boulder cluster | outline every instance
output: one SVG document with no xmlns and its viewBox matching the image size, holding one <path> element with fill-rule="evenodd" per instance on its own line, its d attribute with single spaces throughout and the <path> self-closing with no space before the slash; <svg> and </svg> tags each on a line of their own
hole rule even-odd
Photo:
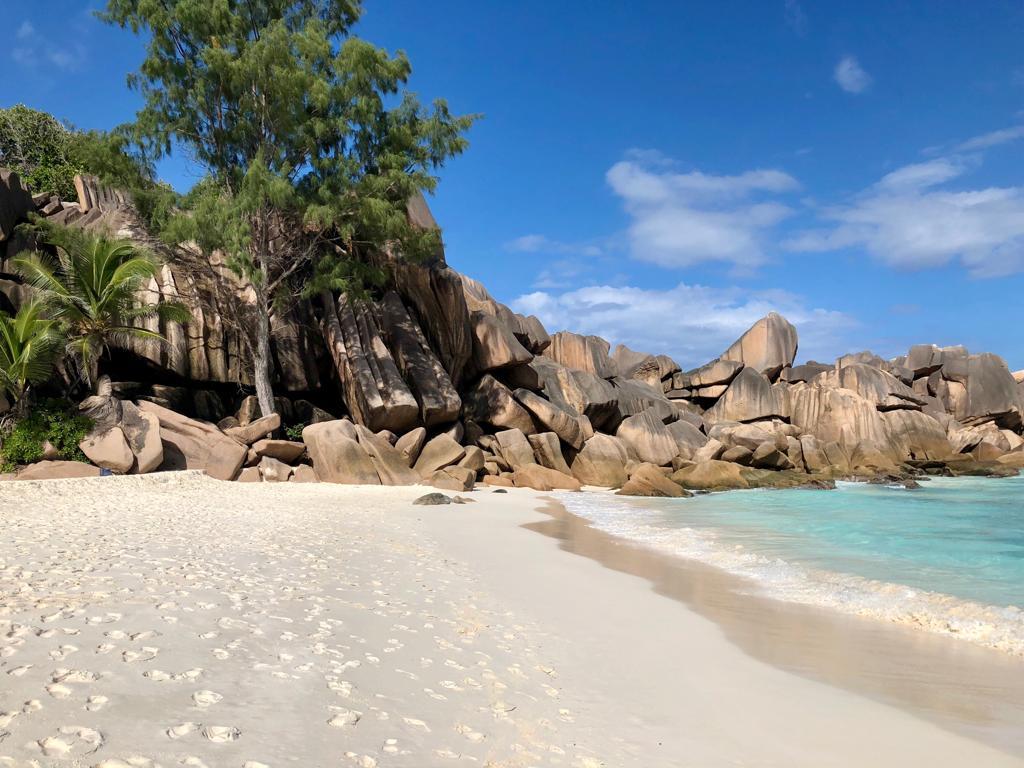
<svg viewBox="0 0 1024 768">
<path fill-rule="evenodd" d="M 890 361 L 865 351 L 826 363 L 795 364 L 798 342 L 796 328 L 775 312 L 759 320 L 715 360 L 687 372 L 668 356 L 648 354 L 568 331 L 549 334 L 536 317 L 519 315 L 495 300 L 481 284 L 447 267 L 442 252 L 426 263 L 411 263 L 388 251 L 370 256 L 389 273 L 388 285 L 376 298 L 361 300 L 327 294 L 299 303 L 274 321 L 273 337 L 278 413 L 260 418 L 242 351 L 247 298 L 217 261 L 196 269 L 195 254 L 183 248 L 162 253 L 168 263 L 140 300 L 182 302 L 192 310 L 192 322 L 159 326 L 168 344 L 135 343 L 124 349 L 95 394 L 80 404 L 96 425 L 81 447 L 95 468 L 52 462 L 24 469 L 18 477 L 58 476 L 66 471 L 134 473 L 197 468 L 221 480 L 401 485 L 424 484 L 458 492 L 477 485 L 576 490 L 585 485 L 616 488 L 623 494 L 679 496 L 695 491 L 828 484 L 838 478 L 902 480 L 921 474 L 1011 474 L 1024 465 L 1024 373 L 1011 374 L 1003 360 L 991 353 L 971 354 L 962 347 L 917 346 Z M 87 178 L 79 178 L 77 202 L 30 195 L 11 173 L 0 173 L 0 262 L 21 250 L 12 226 L 32 210 L 70 225 L 106 229 L 148 243 L 127 200 Z M 0 302 L 13 308 L 24 298 L 24 288 L 11 278 L 0 280 Z M 435 226 L 423 199 L 412 200 L 408 214 L 418 225 Z"/>
</svg>

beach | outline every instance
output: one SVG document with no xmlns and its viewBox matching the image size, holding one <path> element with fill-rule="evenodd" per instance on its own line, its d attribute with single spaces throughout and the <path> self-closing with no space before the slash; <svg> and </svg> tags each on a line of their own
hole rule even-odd
<svg viewBox="0 0 1024 768">
<path fill-rule="evenodd" d="M 422 507 L 411 503 L 428 488 L 223 483 L 195 473 L 161 473 L 149 476 L 4 483 L 0 499 L 0 765 L 136 766 L 494 766 L 785 766 L 1024 765 L 1024 747 L 1008 735 L 1021 727 L 1020 659 L 924 633 L 738 595 L 712 569 L 671 571 L 685 590 L 658 579 L 671 569 L 558 511 L 550 495 L 521 489 L 464 493 L 470 504 Z M 851 645 L 873 654 L 870 680 L 845 655 Z"/>
</svg>

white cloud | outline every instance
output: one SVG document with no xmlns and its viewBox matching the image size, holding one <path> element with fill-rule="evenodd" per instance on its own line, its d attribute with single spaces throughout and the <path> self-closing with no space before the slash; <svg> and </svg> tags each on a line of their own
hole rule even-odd
<svg viewBox="0 0 1024 768">
<path fill-rule="evenodd" d="M 606 178 L 613 191 L 621 198 L 632 220 L 628 232 L 631 253 L 634 258 L 666 267 L 683 267 L 705 261 L 723 261 L 746 267 L 756 266 L 765 260 L 764 237 L 769 230 L 792 213 L 790 208 L 776 201 L 754 201 L 749 199 L 759 194 L 779 194 L 797 189 L 799 185 L 794 178 L 779 170 L 758 169 L 731 176 L 708 174 L 698 171 L 679 173 L 669 170 L 663 158 L 653 163 L 650 154 L 634 151 L 607 171 Z"/>
<path fill-rule="evenodd" d="M 832 359 L 845 350 L 836 334 L 855 325 L 853 320 L 840 312 L 808 308 L 801 298 L 783 291 L 747 292 L 737 288 L 718 288 L 680 283 L 666 290 L 594 285 L 559 294 L 540 291 L 518 297 L 509 304 L 517 312 L 537 315 L 551 332 L 566 328 L 579 333 L 600 335 L 614 345 L 623 343 L 639 351 L 668 354 L 685 368 L 696 367 L 716 357 L 757 320 L 771 311 L 779 311 L 798 327 L 801 345 L 800 358 Z"/>
<path fill-rule="evenodd" d="M 837 64 L 834 71 L 834 79 L 843 90 L 850 93 L 859 94 L 866 90 L 871 85 L 872 79 L 861 66 L 856 57 L 852 56 L 844 56 Z"/>
<path fill-rule="evenodd" d="M 1011 142 L 1024 137 L 1024 125 L 1013 126 L 1013 127 L 994 131 L 974 137 L 958 145 L 957 150 L 967 152 L 981 150 Z"/>
<path fill-rule="evenodd" d="M 30 21 L 26 20 L 19 27 L 16 33 L 16 38 L 20 40 L 25 40 L 35 36 L 35 29 Z"/>
<path fill-rule="evenodd" d="M 996 277 L 1024 270 L 1024 187 L 990 187 L 975 189 L 950 189 L 943 186 L 962 177 L 976 165 L 967 158 L 954 156 L 906 166 L 891 173 L 856 197 L 847 205 L 824 209 L 821 217 L 832 224 L 829 228 L 804 233 L 785 243 L 790 249 L 798 251 L 825 251 L 861 246 L 887 265 L 904 268 L 937 267 L 958 259 L 975 277 Z"/>
</svg>

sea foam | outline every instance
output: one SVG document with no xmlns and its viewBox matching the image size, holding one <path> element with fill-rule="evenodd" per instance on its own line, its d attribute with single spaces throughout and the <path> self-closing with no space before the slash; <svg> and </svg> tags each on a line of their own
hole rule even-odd
<svg viewBox="0 0 1024 768">
<path fill-rule="evenodd" d="M 943 593 L 847 573 L 806 566 L 792 560 L 757 552 L 751 547 L 728 540 L 721 529 L 659 524 L 651 521 L 665 514 L 665 507 L 651 508 L 649 500 L 627 499 L 604 493 L 562 493 L 557 496 L 568 511 L 586 520 L 597 529 L 666 554 L 707 564 L 743 578 L 750 584 L 750 593 L 779 600 L 829 608 L 849 614 L 897 623 L 956 638 L 1018 656 L 1024 656 L 1024 613 L 1017 606 L 995 606 Z M 753 503 L 755 497 L 778 491 L 733 491 L 730 495 L 744 495 Z M 683 513 L 689 500 L 671 500 Z"/>
</svg>

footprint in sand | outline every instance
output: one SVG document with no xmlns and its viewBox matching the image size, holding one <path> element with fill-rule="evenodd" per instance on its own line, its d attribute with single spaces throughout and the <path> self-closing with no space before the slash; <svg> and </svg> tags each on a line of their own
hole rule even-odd
<svg viewBox="0 0 1024 768">
<path fill-rule="evenodd" d="M 71 645 L 62 645 L 48 653 L 51 659 L 58 661 L 62 660 L 68 656 L 78 651 L 78 647 Z"/>
<path fill-rule="evenodd" d="M 200 724 L 193 722 L 184 722 L 169 728 L 164 732 L 170 739 L 174 740 L 182 738 L 196 731 L 200 728 Z"/>
<path fill-rule="evenodd" d="M 472 729 L 470 726 L 462 724 L 457 724 L 455 727 L 456 732 L 463 736 L 472 743 L 480 743 L 486 738 L 485 735 Z"/>
<path fill-rule="evenodd" d="M 58 669 L 51 674 L 51 678 L 54 683 L 91 683 L 99 680 L 99 674 L 93 672 L 82 670 Z"/>
<path fill-rule="evenodd" d="M 127 650 L 122 653 L 123 662 L 130 663 L 141 661 L 149 661 L 156 658 L 159 652 L 159 648 L 146 646 L 143 646 L 141 650 L 137 651 Z"/>
<path fill-rule="evenodd" d="M 202 728 L 202 735 L 208 740 L 215 743 L 225 743 L 237 740 L 242 735 L 239 728 L 227 726 L 206 726 Z"/>
<path fill-rule="evenodd" d="M 7 672 L 8 675 L 16 677 L 21 677 L 33 668 L 33 665 L 24 665 L 13 668 Z"/>
<path fill-rule="evenodd" d="M 40 739 L 34 743 L 30 743 L 27 748 L 39 750 L 46 758 L 75 758 L 93 753 L 102 746 L 104 739 L 100 732 L 90 728 L 77 726 L 64 726 L 59 728 L 57 734 Z"/>
<path fill-rule="evenodd" d="M 52 697 L 59 700 L 68 699 L 74 691 L 69 687 L 59 683 L 52 683 L 46 686 L 45 687 L 46 692 Z"/>
<path fill-rule="evenodd" d="M 192 699 L 196 707 L 205 708 L 214 705 L 223 700 L 223 696 L 213 691 L 207 690 L 200 690 L 192 694 Z"/>
<path fill-rule="evenodd" d="M 361 713 L 351 710 L 343 708 L 338 708 L 332 716 L 326 723 L 331 726 L 341 728 L 353 726 L 357 724 L 361 718 Z"/>
<path fill-rule="evenodd" d="M 88 698 L 84 707 L 88 711 L 98 711 L 104 707 L 109 701 L 108 697 L 101 695 L 95 695 Z"/>
</svg>

